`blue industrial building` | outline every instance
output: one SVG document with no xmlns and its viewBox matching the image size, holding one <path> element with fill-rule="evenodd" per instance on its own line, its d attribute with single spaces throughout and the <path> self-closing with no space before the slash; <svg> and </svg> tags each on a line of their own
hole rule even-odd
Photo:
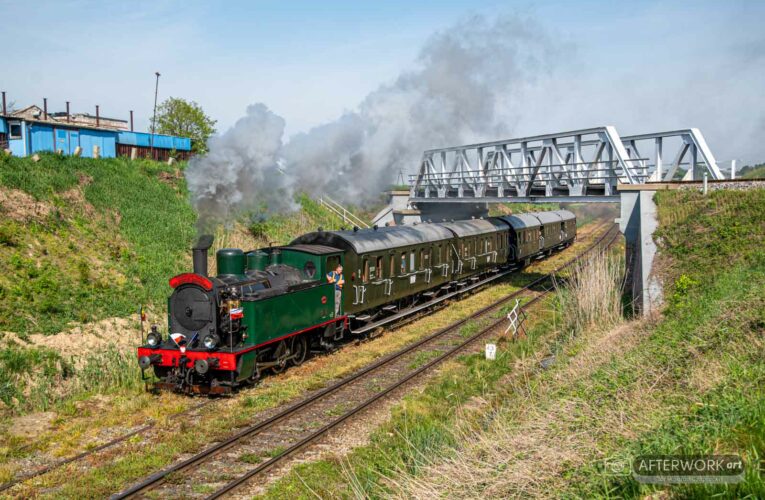
<svg viewBox="0 0 765 500">
<path fill-rule="evenodd" d="M 133 158 L 147 158 L 153 155 L 154 159 L 161 161 L 167 160 L 171 156 L 177 159 L 188 159 L 191 153 L 191 139 L 187 138 L 131 131 L 127 130 L 127 121 L 102 117 L 85 114 L 73 115 L 66 113 L 47 113 L 47 109 L 41 109 L 35 105 L 21 110 L 7 114 L 3 108 L 0 117 L 0 150 L 8 150 L 15 156 L 27 156 L 40 152 L 59 152 L 63 154 L 91 157 L 113 158 L 119 156 L 125 156 Z"/>
</svg>

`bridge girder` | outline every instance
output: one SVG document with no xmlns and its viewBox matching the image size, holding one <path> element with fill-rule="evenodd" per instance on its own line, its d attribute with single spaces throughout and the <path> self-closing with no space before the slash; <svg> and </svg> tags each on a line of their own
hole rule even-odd
<svg viewBox="0 0 765 500">
<path fill-rule="evenodd" d="M 602 198 L 609 201 L 614 200 L 617 184 L 642 184 L 648 181 L 670 180 L 684 164 L 689 166 L 686 179 L 699 179 L 705 170 L 712 180 L 724 178 L 699 129 L 689 129 L 621 137 L 613 126 L 586 129 L 424 151 L 417 176 L 410 176 L 410 201 L 521 201 L 547 201 L 564 198 L 575 200 Z M 665 171 L 663 156 L 668 143 L 680 143 L 675 158 Z M 646 142 L 655 147 L 652 158 L 641 157 L 640 150 L 647 149 Z"/>
</svg>

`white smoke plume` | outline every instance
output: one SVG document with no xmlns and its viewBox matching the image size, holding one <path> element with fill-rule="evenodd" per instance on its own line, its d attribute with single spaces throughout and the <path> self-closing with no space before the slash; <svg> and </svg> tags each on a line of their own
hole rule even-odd
<svg viewBox="0 0 765 500">
<path fill-rule="evenodd" d="M 226 222 L 254 210 L 281 211 L 292 208 L 294 195 L 300 191 L 315 195 L 324 193 L 357 204 L 376 198 L 397 176 L 399 171 L 415 173 L 423 150 L 501 138 L 512 132 L 519 118 L 512 110 L 537 78 L 546 74 L 560 54 L 561 47 L 545 35 L 540 27 L 526 19 L 507 17 L 490 20 L 474 15 L 431 37 L 422 48 L 413 68 L 371 93 L 352 111 L 331 122 L 297 135 L 283 144 L 284 121 L 260 103 L 247 107 L 247 115 L 221 136 L 210 140 L 209 155 L 192 160 L 186 172 L 189 188 L 202 225 Z"/>
</svg>

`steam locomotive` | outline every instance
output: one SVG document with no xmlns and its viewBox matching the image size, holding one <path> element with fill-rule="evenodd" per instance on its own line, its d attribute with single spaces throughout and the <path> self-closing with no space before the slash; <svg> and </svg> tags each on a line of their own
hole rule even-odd
<svg viewBox="0 0 765 500">
<path fill-rule="evenodd" d="M 212 236 L 202 236 L 193 249 L 193 272 L 180 274 L 168 280 L 173 291 L 168 300 L 168 335 L 163 335 L 154 324 L 143 346 L 138 348 L 138 361 L 145 379 L 145 370 L 152 369 L 158 380 L 153 387 L 188 393 L 227 394 L 240 385 L 257 381 L 265 371 L 281 372 L 289 365 L 301 365 L 311 352 L 331 350 L 345 338 L 361 335 L 485 283 L 570 245 L 576 237 L 576 218 L 572 212 L 562 210 L 458 221 L 342 231 L 320 231 L 302 235 L 286 246 L 265 248 L 244 253 L 241 249 L 221 249 L 216 253 L 217 276 L 209 276 L 207 266 Z M 325 276 L 342 263 L 345 280 L 339 312 L 336 316 L 334 286 Z"/>
</svg>

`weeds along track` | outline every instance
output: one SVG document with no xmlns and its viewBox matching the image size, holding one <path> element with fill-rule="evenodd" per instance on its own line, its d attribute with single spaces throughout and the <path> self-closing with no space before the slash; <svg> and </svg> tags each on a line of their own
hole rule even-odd
<svg viewBox="0 0 765 500">
<path fill-rule="evenodd" d="M 502 326 L 507 320 L 503 317 L 496 319 L 488 314 L 515 299 L 523 297 L 529 299 L 522 307 L 528 307 L 548 295 L 554 287 L 545 285 L 553 276 L 597 248 L 610 246 L 618 235 L 617 227 L 612 226 L 580 254 L 552 272 L 533 281 L 522 288 L 490 304 L 461 320 L 457 321 L 329 386 L 306 398 L 183 461 L 149 476 L 137 484 L 111 497 L 117 499 L 148 496 L 153 497 L 190 498 L 197 497 L 218 498 L 231 492 L 284 462 L 289 457 L 315 443 L 334 428 L 439 364 L 455 355 Z M 467 335 L 461 328 L 474 319 L 482 321 L 477 332 Z"/>
<path fill-rule="evenodd" d="M 116 446 L 126 441 L 130 438 L 137 435 L 144 434 L 157 427 L 157 422 L 149 422 L 131 431 L 92 448 L 67 458 L 62 459 L 22 475 L 7 482 L 0 485 L 0 493 L 5 491 L 20 483 L 48 473 L 66 465 L 93 455 L 99 452 Z M 214 402 L 212 399 L 193 406 L 167 417 L 167 420 L 174 420 L 183 416 L 187 416 L 191 415 Z"/>
</svg>

